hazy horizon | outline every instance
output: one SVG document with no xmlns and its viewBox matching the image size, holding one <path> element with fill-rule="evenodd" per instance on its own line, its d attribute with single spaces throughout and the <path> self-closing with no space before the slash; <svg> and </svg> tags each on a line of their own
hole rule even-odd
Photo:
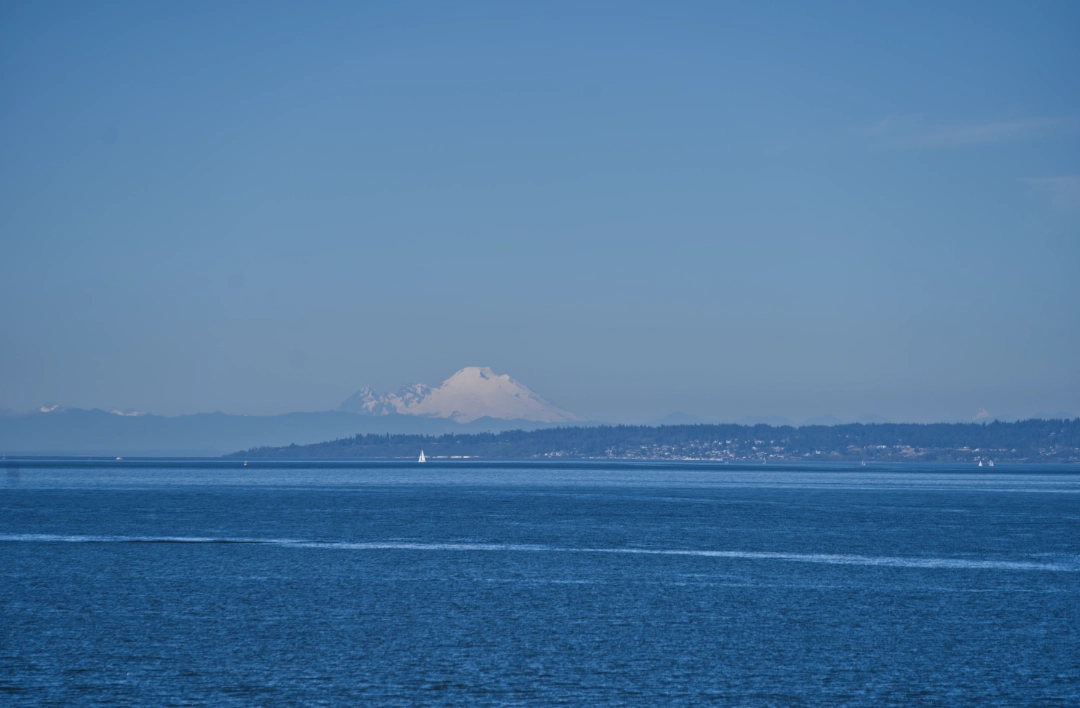
<svg viewBox="0 0 1080 708">
<path fill-rule="evenodd" d="M 776 414 L 752 414 L 735 416 L 699 415 L 676 410 L 652 417 L 625 417 L 614 419 L 595 419 L 583 418 L 579 421 L 569 421 L 554 423 L 560 425 L 623 424 L 670 425 L 703 423 L 708 424 L 751 424 L 764 423 L 772 425 L 830 425 L 848 423 L 886 423 L 989 422 L 995 420 L 1009 421 L 1036 418 L 1058 418 L 1071 419 L 1077 417 L 1072 411 L 1038 411 L 1020 416 L 1002 415 L 980 408 L 967 417 L 909 420 L 892 419 L 873 412 L 866 412 L 846 417 L 827 412 L 796 419 Z M 358 412 L 345 407 L 354 396 L 336 405 L 321 409 L 281 411 L 256 415 L 282 415 L 292 413 L 317 413 L 337 411 Z M 10 413 L 17 414 L 39 412 L 43 413 L 77 407 L 50 401 L 41 406 L 23 411 L 8 409 Z M 89 406 L 90 409 L 102 410 L 121 415 L 163 415 L 156 411 L 111 408 L 106 406 Z M 375 395 L 403 392 L 417 384 L 434 388 L 436 382 L 410 382 L 393 391 L 372 391 Z M 193 411 L 173 415 L 187 415 L 201 413 L 222 413 L 238 415 L 230 411 L 215 410 L 211 411 Z M 450 416 L 440 413 L 425 412 L 411 414 L 444 418 Z M 517 419 L 511 415 L 496 418 Z M 371 388 L 364 387 L 353 393 Z M 543 396 L 540 392 L 531 392 Z"/>
<path fill-rule="evenodd" d="M 550 401 L 591 421 L 649 422 L 677 412 L 709 419 L 878 415 L 893 421 L 971 420 L 981 409 L 1007 420 L 1080 409 L 1080 92 L 1076 92 L 1080 7 L 1074 3 L 783 6 L 691 4 L 677 8 L 629 3 L 574 5 L 361 5 L 69 3 L 0 6 L 0 246 L 0 407 L 22 412 L 52 402 L 74 407 L 148 411 L 163 415 L 216 411 L 260 415 L 333 409 L 362 386 L 390 392 L 410 383 L 437 384 L 462 366 L 486 366 L 510 375 Z"/>
</svg>

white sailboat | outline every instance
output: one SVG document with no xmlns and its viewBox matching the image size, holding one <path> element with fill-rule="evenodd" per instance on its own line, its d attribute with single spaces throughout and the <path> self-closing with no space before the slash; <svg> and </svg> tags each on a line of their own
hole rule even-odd
<svg viewBox="0 0 1080 708">
<path fill-rule="evenodd" d="M 424 463 L 426 462 L 426 458 L 424 453 L 422 449 L 418 460 L 419 463 Z"/>
<path fill-rule="evenodd" d="M 983 464 L 981 460 L 978 462 L 978 466 L 981 467 L 983 466 Z"/>
<path fill-rule="evenodd" d="M 993 459 L 988 462 L 988 466 L 991 467 L 995 466 L 994 465 Z"/>
</svg>

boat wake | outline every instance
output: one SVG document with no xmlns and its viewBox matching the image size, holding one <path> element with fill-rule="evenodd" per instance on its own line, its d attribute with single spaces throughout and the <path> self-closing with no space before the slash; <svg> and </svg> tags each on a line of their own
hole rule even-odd
<svg viewBox="0 0 1080 708">
<path fill-rule="evenodd" d="M 692 557 L 762 561 L 772 561 L 844 565 L 927 569 L 1080 572 L 1080 557 L 1070 557 L 1054 562 L 1039 562 L 1023 560 L 982 560 L 940 557 L 909 557 L 719 550 L 637 548 L 581 548 L 528 544 L 473 543 L 436 543 L 385 541 L 360 542 L 246 538 L 105 536 L 99 535 L 16 534 L 0 534 L 0 543 L 177 544 L 262 545 L 291 548 L 367 551 L 395 550 L 433 552 L 514 552 Z"/>
</svg>

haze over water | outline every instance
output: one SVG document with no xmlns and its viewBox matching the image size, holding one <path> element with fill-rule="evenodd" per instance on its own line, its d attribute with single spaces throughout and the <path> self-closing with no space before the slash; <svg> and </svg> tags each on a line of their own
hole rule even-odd
<svg viewBox="0 0 1080 708">
<path fill-rule="evenodd" d="M 211 462 L 38 463 L 6 468 L 0 496 L 0 687 L 8 704 L 250 704 L 523 705 L 810 704 L 1065 705 L 1080 699 L 1080 474 L 1067 467 L 951 468 L 751 468 L 702 464 L 518 463 L 269 463 L 258 469 Z"/>
</svg>

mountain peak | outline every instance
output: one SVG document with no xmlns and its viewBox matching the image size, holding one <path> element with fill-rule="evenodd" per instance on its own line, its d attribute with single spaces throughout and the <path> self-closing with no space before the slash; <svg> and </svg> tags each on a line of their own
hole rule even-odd
<svg viewBox="0 0 1080 708">
<path fill-rule="evenodd" d="M 498 374 L 488 367 L 464 367 L 434 389 L 422 384 L 407 385 L 396 394 L 375 395 L 369 388 L 362 389 L 341 404 L 338 410 L 378 416 L 392 413 L 437 418 L 449 418 L 461 423 L 467 423 L 485 417 L 507 420 L 523 420 L 548 423 L 580 421 L 579 417 L 552 404 L 509 376 Z"/>
</svg>

